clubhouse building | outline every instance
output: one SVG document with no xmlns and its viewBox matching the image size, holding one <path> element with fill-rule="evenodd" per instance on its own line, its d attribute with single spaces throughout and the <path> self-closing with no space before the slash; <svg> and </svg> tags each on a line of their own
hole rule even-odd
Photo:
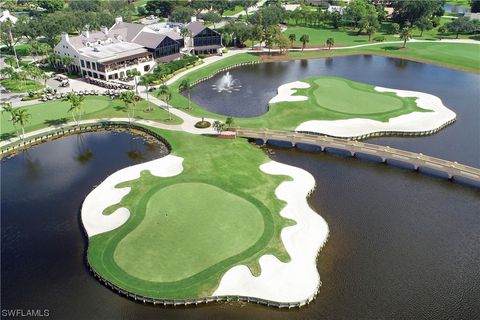
<svg viewBox="0 0 480 320">
<path fill-rule="evenodd" d="M 63 33 L 61 40 L 54 48 L 54 52 L 62 57 L 70 57 L 72 62 L 68 67 L 70 71 L 81 73 L 81 75 L 103 80 L 111 80 L 125 78 L 128 70 L 137 69 L 142 75 L 152 70 L 156 63 L 165 63 L 182 57 L 181 49 L 184 45 L 189 50 L 182 50 L 182 52 L 189 54 L 200 54 L 215 53 L 222 47 L 220 34 L 198 22 L 194 21 L 186 26 L 191 32 L 191 37 L 184 39 L 175 30 L 169 29 L 155 31 L 145 25 L 123 22 L 122 17 L 116 17 L 114 25 L 110 28 L 102 27 L 100 31 L 84 31 L 80 36 L 70 37 L 67 33 Z"/>
</svg>

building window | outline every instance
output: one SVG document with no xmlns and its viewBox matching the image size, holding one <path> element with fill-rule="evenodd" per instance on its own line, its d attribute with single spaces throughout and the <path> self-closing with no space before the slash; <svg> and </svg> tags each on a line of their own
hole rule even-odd
<svg viewBox="0 0 480 320">
<path fill-rule="evenodd" d="M 97 70 L 96 65 L 96 63 L 94 62 L 92 62 L 92 68 L 93 70 Z"/>
<path fill-rule="evenodd" d="M 144 69 L 145 72 L 149 71 L 150 67 L 150 65 L 146 65 L 145 64 Z"/>
<path fill-rule="evenodd" d="M 85 65 L 84 60 L 80 60 L 81 64 L 81 67 L 85 68 Z"/>
<path fill-rule="evenodd" d="M 89 61 L 86 61 L 86 67 L 89 69 L 91 69 L 91 65 Z"/>
</svg>

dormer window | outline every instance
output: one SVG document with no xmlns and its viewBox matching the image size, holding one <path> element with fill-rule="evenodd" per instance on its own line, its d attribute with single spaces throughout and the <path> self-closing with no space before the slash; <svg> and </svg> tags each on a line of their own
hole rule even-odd
<svg viewBox="0 0 480 320">
<path fill-rule="evenodd" d="M 101 40 L 99 40 L 98 39 L 97 44 L 101 44 Z"/>
</svg>

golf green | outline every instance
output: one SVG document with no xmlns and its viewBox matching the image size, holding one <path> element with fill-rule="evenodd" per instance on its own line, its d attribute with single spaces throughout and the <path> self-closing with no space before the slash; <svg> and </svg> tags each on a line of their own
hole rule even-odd
<svg viewBox="0 0 480 320">
<path fill-rule="evenodd" d="M 311 79 L 308 83 L 312 86 L 308 91 L 309 101 L 317 106 L 336 112 L 360 115 L 365 115 L 383 113 L 399 110 L 404 107 L 408 108 L 410 100 L 401 98 L 392 93 L 381 93 L 374 90 L 371 85 L 346 80 L 339 78 L 322 77 L 322 78 Z"/>
<path fill-rule="evenodd" d="M 261 213 L 254 204 L 239 196 L 225 191 L 215 186 L 204 183 L 178 183 L 160 189 L 147 199 L 145 217 L 135 229 L 119 242 L 114 253 L 115 262 L 126 272 L 133 276 L 144 280 L 162 282 L 178 281 L 194 275 L 221 261 L 238 254 L 252 246 L 262 236 L 264 229 L 264 221 Z"/>
</svg>

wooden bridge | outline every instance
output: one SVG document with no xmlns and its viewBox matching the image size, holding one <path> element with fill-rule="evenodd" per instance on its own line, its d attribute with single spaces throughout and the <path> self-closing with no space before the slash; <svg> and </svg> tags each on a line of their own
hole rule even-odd
<svg viewBox="0 0 480 320">
<path fill-rule="evenodd" d="M 245 129 L 237 129 L 236 132 L 237 137 L 249 138 L 260 140 L 264 143 L 275 142 L 280 142 L 287 143 L 292 147 L 306 148 L 313 147 L 321 151 L 328 149 L 332 149 L 341 150 L 348 153 L 351 157 L 365 155 L 375 158 L 384 163 L 393 162 L 406 165 L 417 171 L 428 171 L 437 175 L 443 175 L 449 179 L 453 179 L 466 180 L 466 182 L 473 182 L 474 185 L 480 186 L 480 169 L 457 163 L 413 152 L 406 151 L 390 147 L 366 143 L 358 141 L 319 135 L 286 131 Z"/>
</svg>

